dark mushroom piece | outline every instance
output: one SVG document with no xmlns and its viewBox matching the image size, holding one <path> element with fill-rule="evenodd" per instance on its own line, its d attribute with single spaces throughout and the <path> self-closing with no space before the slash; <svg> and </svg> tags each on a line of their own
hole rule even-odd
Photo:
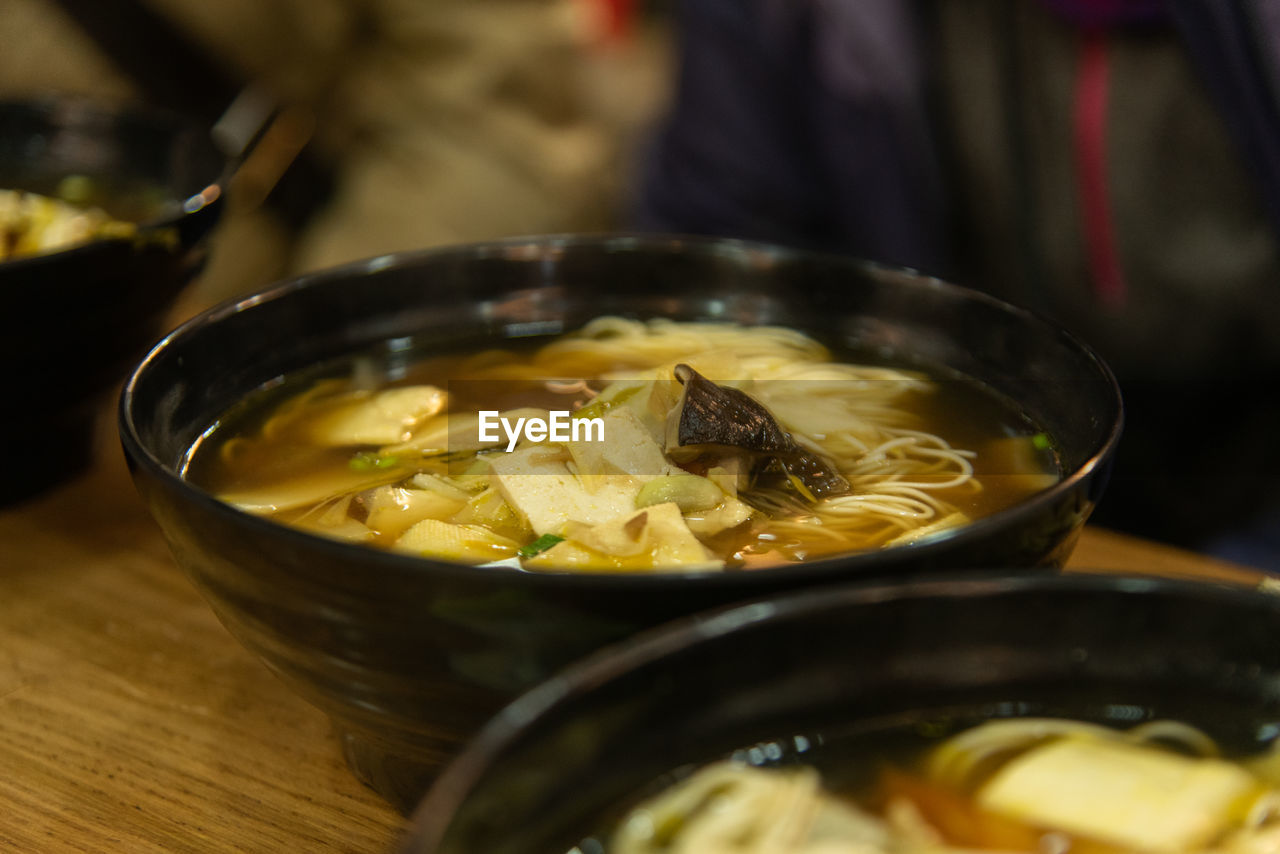
<svg viewBox="0 0 1280 854">
<path fill-rule="evenodd" d="M 727 449 L 748 452 L 754 459 L 754 470 L 758 471 L 776 461 L 789 477 L 798 481 L 807 497 L 815 499 L 848 493 L 851 488 L 832 462 L 820 454 L 802 446 L 780 425 L 767 408 L 741 390 L 718 385 L 683 363 L 676 366 L 674 374 L 683 387 L 680 400 L 668 421 L 667 442 L 668 450 L 683 449 L 685 457 Z"/>
</svg>

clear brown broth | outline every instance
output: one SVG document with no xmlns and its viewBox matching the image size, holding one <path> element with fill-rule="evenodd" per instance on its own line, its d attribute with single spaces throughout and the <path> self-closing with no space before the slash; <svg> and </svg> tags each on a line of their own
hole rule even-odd
<svg viewBox="0 0 1280 854">
<path fill-rule="evenodd" d="M 358 359 L 348 359 L 295 374 L 250 396 L 219 418 L 215 427 L 189 452 L 183 468 L 186 479 L 216 495 L 251 491 L 305 472 L 348 470 L 353 449 L 316 447 L 285 430 L 267 440 L 257 436 L 263 424 L 288 401 L 323 383 L 331 383 L 335 395 L 358 387 L 353 375 L 378 377 L 378 388 L 426 383 L 448 388 L 455 411 L 472 411 L 480 408 L 504 410 L 524 406 L 552 409 L 565 407 L 566 396 L 549 391 L 542 382 L 515 380 L 495 398 L 493 381 L 469 382 L 468 366 L 484 365 L 488 378 L 493 365 L 522 365 L 537 341 L 502 349 L 415 357 L 404 352 L 365 355 Z M 936 494 L 973 519 L 990 515 L 1018 503 L 1060 479 L 1063 473 L 1051 439 L 1041 448 L 1030 449 L 1030 438 L 1046 435 L 1024 412 L 983 385 L 964 377 L 931 372 L 936 390 L 930 393 L 908 393 L 902 403 L 923 430 L 943 436 L 952 446 L 975 451 L 974 470 L 982 490 L 946 489 Z M 754 568 L 848 552 L 850 546 L 821 537 L 791 542 L 759 542 L 739 532 L 710 544 L 732 558 L 729 565 Z M 239 446 L 233 458 L 219 452 L 232 439 L 251 439 Z M 598 373 L 627 370 L 636 366 L 623 362 L 596 368 Z M 299 512 L 290 510 L 273 517 L 288 525 Z M 871 364 L 870 360 L 842 354 L 842 361 Z M 375 534 L 369 544 L 376 547 L 391 545 Z"/>
</svg>

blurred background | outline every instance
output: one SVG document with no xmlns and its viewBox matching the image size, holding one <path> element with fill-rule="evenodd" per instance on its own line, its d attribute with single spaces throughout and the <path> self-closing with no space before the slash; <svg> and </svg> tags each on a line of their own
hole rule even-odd
<svg viewBox="0 0 1280 854">
<path fill-rule="evenodd" d="M 670 89 L 669 27 L 664 4 L 608 0 L 234 0 L 6 0 L 0 7 L 0 98 L 75 94 L 113 102 L 152 104 L 189 113 L 198 121 L 229 124 L 232 150 L 268 109 L 279 111 L 232 182 L 208 266 L 186 295 L 182 311 L 191 311 L 288 275 L 390 252 L 514 235 L 616 229 L 624 218 L 637 150 Z"/>
<path fill-rule="evenodd" d="M 1280 398 L 1267 391 L 1280 375 L 1280 69 L 1280 14 L 1262 2 L 1228 6 L 1192 0 L 959 0 L 943 3 L 735 0 L 62 0 L 5 0 L 0 6 L 0 98 L 70 94 L 177 109 L 209 127 L 229 156 L 248 150 L 231 183 L 209 261 L 178 307 L 175 319 L 286 276 L 391 252 L 519 235 L 643 228 L 761 238 L 913 266 L 1048 313 L 1100 350 L 1125 389 L 1128 422 L 1110 492 L 1095 518 L 1104 525 L 1280 570 Z"/>
</svg>

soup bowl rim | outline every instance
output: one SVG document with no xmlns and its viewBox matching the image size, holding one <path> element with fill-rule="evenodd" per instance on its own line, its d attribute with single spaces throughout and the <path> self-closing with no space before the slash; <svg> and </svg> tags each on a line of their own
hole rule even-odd
<svg viewBox="0 0 1280 854">
<path fill-rule="evenodd" d="M 556 709 L 591 694 L 634 671 L 658 664 L 665 658 L 706 643 L 722 640 L 761 623 L 776 623 L 836 611 L 853 611 L 882 604 L 927 600 L 970 600 L 977 598 L 1044 591 L 1096 595 L 1167 595 L 1199 600 L 1208 597 L 1229 605 L 1270 604 L 1280 618 L 1280 588 L 1215 580 L 1139 574 L 1093 574 L 1024 575 L 1001 569 L 960 578 L 937 573 L 900 581 L 845 581 L 820 587 L 788 591 L 680 617 L 604 647 L 568 665 L 507 703 L 479 729 L 447 764 L 409 816 L 401 852 L 427 852 L 443 839 L 455 815 L 482 777 L 500 756 Z"/>
<path fill-rule="evenodd" d="M 174 111 L 143 103 L 116 102 L 84 95 L 49 95 L 27 97 L 0 97 L 0 110 L 26 110 L 55 125 L 60 114 L 67 114 L 102 123 L 135 122 L 177 138 L 185 134 L 207 136 L 202 126 Z M 205 138 L 201 142 L 210 161 L 219 160 L 218 168 L 208 175 L 206 186 L 181 199 L 176 192 L 147 217 L 133 224 L 143 233 L 167 229 L 191 217 L 219 200 L 235 165 L 219 150 L 213 140 Z M 4 269 L 15 269 L 88 254 L 103 244 L 135 244 L 139 238 L 128 236 L 97 238 L 51 251 L 0 261 Z"/>
<path fill-rule="evenodd" d="M 203 510 L 249 530 L 302 547 L 324 548 L 345 559 L 397 574 L 442 573 L 448 576 L 471 576 L 478 571 L 490 573 L 503 583 L 566 586 L 644 587 L 678 582 L 712 588 L 768 585 L 781 574 L 801 580 L 863 565 L 877 570 L 946 553 L 1025 516 L 1033 516 L 1079 486 L 1113 454 L 1123 428 L 1124 414 L 1118 382 L 1102 358 L 1077 336 L 1037 312 L 908 268 L 744 239 L 675 234 L 656 235 L 625 233 L 533 235 L 384 254 L 300 275 L 212 306 L 185 321 L 160 339 L 129 374 L 121 390 L 116 413 L 120 437 L 129 460 Z M 158 458 L 141 436 L 136 419 L 135 391 L 159 357 L 202 329 L 261 304 L 278 301 L 333 280 L 421 264 L 435 258 L 479 258 L 522 248 L 542 252 L 575 247 L 597 247 L 609 250 L 659 249 L 746 253 L 778 260 L 807 258 L 827 261 L 863 271 L 907 275 L 916 284 L 980 302 L 1036 325 L 1062 339 L 1065 345 L 1080 352 L 1108 385 L 1116 415 L 1104 437 L 1082 464 L 1051 486 L 998 511 L 970 522 L 937 539 L 876 550 L 846 553 L 744 571 L 702 570 L 658 570 L 643 573 L 542 569 L 532 571 L 505 566 L 479 567 L 370 547 L 312 533 L 241 510 L 196 486 Z"/>
</svg>

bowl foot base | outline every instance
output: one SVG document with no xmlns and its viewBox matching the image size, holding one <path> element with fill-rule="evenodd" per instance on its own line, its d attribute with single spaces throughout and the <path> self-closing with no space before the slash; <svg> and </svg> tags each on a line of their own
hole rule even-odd
<svg viewBox="0 0 1280 854">
<path fill-rule="evenodd" d="M 405 758 L 399 751 L 393 752 L 349 730 L 340 730 L 340 738 L 345 761 L 355 777 L 392 805 L 402 815 L 408 816 L 425 794 L 430 785 L 443 769 L 445 761 L 430 762 Z"/>
</svg>

